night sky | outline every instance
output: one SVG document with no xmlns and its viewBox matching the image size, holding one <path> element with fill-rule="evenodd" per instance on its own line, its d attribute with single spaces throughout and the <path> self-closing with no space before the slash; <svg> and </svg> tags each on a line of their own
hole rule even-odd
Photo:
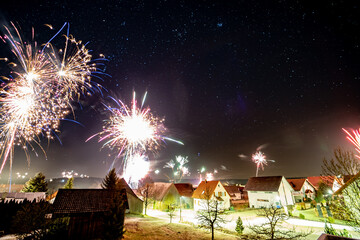
<svg viewBox="0 0 360 240">
<path fill-rule="evenodd" d="M 93 50 L 94 57 L 104 54 L 108 60 L 106 64 L 106 73 L 112 76 L 94 80 L 110 91 L 103 96 L 111 95 L 129 103 L 134 89 L 139 98 L 148 90 L 147 104 L 157 116 L 165 117 L 165 124 L 169 130 L 169 135 L 184 142 L 184 147 L 170 142 L 157 154 L 149 154 L 153 170 L 160 169 L 164 173 L 163 165 L 177 154 L 189 156 L 192 177 L 196 177 L 196 169 L 204 166 L 210 171 L 218 168 L 217 178 L 247 178 L 255 175 L 255 165 L 248 159 L 238 158 L 239 153 L 251 156 L 260 145 L 266 144 L 262 151 L 272 160 L 260 175 L 308 176 L 320 174 L 322 158 L 331 156 L 335 147 L 354 148 L 346 140 L 341 128 L 360 128 L 360 7 L 357 1 L 137 1 L 75 1 L 14 1 L 0 6 L 2 25 L 13 21 L 19 26 L 25 38 L 30 39 L 31 26 L 35 28 L 36 39 L 40 44 L 48 41 L 65 22 L 70 22 L 70 31 L 75 37 L 89 43 L 87 47 Z M 101 130 L 102 122 L 107 117 L 103 110 L 100 96 L 95 95 L 81 99 L 82 109 L 75 103 L 76 120 L 85 126 L 69 122 L 63 122 L 59 136 L 62 142 L 54 141 L 47 145 L 44 140 L 48 159 L 38 150 L 39 156 L 31 153 L 31 163 L 29 169 L 22 150 L 15 151 L 14 171 L 28 172 L 32 175 L 41 170 L 49 177 L 59 177 L 63 170 L 72 170 L 96 177 L 104 177 L 116 153 L 100 149 L 102 145 L 95 140 L 85 143 L 87 138 Z M 1 57 L 11 57 L 8 45 L 2 43 L 0 47 Z M 1 75 L 8 75 L 10 70 L 5 63 L 0 63 Z M 64 39 L 60 36 L 55 40 L 61 47 Z M 5 168 L 2 180 L 7 178 L 8 167 Z M 55 30 L 51 30 L 43 24 L 51 24 Z M 221 170 L 221 165 L 226 166 L 227 170 Z"/>
</svg>

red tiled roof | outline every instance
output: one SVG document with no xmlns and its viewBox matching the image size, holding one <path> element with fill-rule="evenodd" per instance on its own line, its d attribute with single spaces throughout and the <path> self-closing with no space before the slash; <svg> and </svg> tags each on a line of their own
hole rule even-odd
<svg viewBox="0 0 360 240">
<path fill-rule="evenodd" d="M 186 197 L 192 197 L 192 195 L 194 191 L 192 184 L 188 183 L 177 183 L 175 184 L 174 184 L 180 195 Z"/>
<path fill-rule="evenodd" d="M 244 189 L 246 191 L 268 191 L 275 192 L 279 189 L 282 178 L 282 176 L 273 176 L 269 177 L 251 177 L 248 181 Z"/>
<path fill-rule="evenodd" d="M 220 182 L 221 181 L 202 181 L 194 192 L 191 198 L 204 199 L 206 195 L 211 196 L 214 192 L 217 186 Z"/>
<path fill-rule="evenodd" d="M 300 178 L 302 179 L 287 179 L 287 180 L 291 186 L 295 191 L 300 191 L 304 184 L 306 180 L 305 178 Z"/>
<path fill-rule="evenodd" d="M 317 190 L 321 182 L 329 186 L 330 187 L 332 187 L 335 179 L 342 185 L 342 183 L 334 176 L 310 176 L 312 177 L 307 177 L 308 180 Z"/>
</svg>

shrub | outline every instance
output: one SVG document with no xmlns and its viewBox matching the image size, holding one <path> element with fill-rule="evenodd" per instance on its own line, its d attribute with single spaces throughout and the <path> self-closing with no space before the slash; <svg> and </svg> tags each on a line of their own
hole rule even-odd
<svg viewBox="0 0 360 240">
<path fill-rule="evenodd" d="M 238 234 L 242 234 L 244 230 L 243 222 L 242 221 L 240 217 L 239 216 L 236 222 L 236 226 L 235 230 Z"/>
<path fill-rule="evenodd" d="M 327 218 L 329 219 L 327 219 L 330 224 L 331 222 L 331 224 L 335 223 L 335 222 L 334 218 L 330 217 Z"/>
<path fill-rule="evenodd" d="M 304 215 L 300 213 L 299 215 L 300 219 L 305 219 L 305 216 Z"/>
</svg>

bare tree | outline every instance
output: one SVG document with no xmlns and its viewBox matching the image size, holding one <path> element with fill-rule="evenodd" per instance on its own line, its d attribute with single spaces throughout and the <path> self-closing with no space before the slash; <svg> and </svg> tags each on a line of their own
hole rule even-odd
<svg viewBox="0 0 360 240">
<path fill-rule="evenodd" d="M 258 225 L 251 226 L 249 227 L 255 234 L 260 235 L 272 240 L 275 239 L 299 239 L 306 238 L 312 232 L 303 233 L 305 232 L 296 232 L 295 229 L 287 230 L 279 229 L 279 224 L 285 221 L 288 217 L 282 208 L 277 208 L 276 206 L 272 206 L 268 208 L 263 208 L 258 211 L 258 216 L 265 217 L 266 221 L 265 223 Z"/>
<path fill-rule="evenodd" d="M 203 197 L 203 202 L 201 205 L 202 209 L 198 211 L 197 210 L 196 217 L 197 219 L 200 224 L 205 226 L 211 230 L 212 238 L 212 240 L 214 239 L 214 230 L 215 228 L 220 226 L 221 223 L 225 223 L 226 222 L 224 218 L 221 216 L 224 214 L 222 210 L 219 205 L 220 205 L 218 200 L 214 198 L 212 198 L 209 188 L 206 188 L 204 194 L 203 193 L 204 199 Z"/>
<path fill-rule="evenodd" d="M 330 160 L 324 159 L 322 169 L 324 175 L 331 175 L 344 176 L 349 175 L 354 177 L 337 193 L 337 195 L 332 198 L 329 204 L 332 213 L 335 218 L 340 219 L 346 221 L 349 225 L 353 226 L 356 231 L 360 232 L 360 182 L 359 178 L 360 164 L 359 160 L 357 159 L 351 151 L 345 151 L 339 148 L 334 150 L 334 157 Z"/>
<path fill-rule="evenodd" d="M 342 177 L 347 176 L 353 176 L 357 174 L 360 170 L 360 163 L 359 161 L 351 151 L 347 151 L 343 150 L 339 147 L 335 149 L 334 150 L 334 157 L 329 160 L 328 160 L 324 158 L 323 161 L 322 170 L 322 174 L 325 176 L 338 176 Z"/>
<path fill-rule="evenodd" d="M 147 212 L 147 209 L 149 205 L 152 201 L 150 197 L 150 191 L 151 185 L 149 185 L 153 182 L 151 178 L 149 177 L 147 177 L 139 181 L 139 185 L 138 192 L 142 198 L 142 199 L 144 202 L 144 213 L 146 216 Z"/>
</svg>

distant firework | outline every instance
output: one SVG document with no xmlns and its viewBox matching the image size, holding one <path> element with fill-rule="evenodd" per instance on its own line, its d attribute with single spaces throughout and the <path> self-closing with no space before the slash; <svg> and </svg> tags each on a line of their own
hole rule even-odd
<svg viewBox="0 0 360 240">
<path fill-rule="evenodd" d="M 187 155 L 186 157 L 179 155 L 177 156 L 175 156 L 175 161 L 171 159 L 171 160 L 164 165 L 164 168 L 168 168 L 172 169 L 172 176 L 168 178 L 175 183 L 177 182 L 181 182 L 182 178 L 185 176 L 191 175 L 190 174 L 189 169 L 187 165 L 187 164 L 189 161 Z"/>
<path fill-rule="evenodd" d="M 260 151 L 257 151 L 256 153 L 252 155 L 252 160 L 255 164 L 256 163 L 257 168 L 256 171 L 256 178 L 258 175 L 258 171 L 259 167 L 261 167 L 263 171 L 264 169 L 264 165 L 267 165 L 266 157 L 265 154 Z"/>
<path fill-rule="evenodd" d="M 355 150 L 359 153 L 360 153 L 360 129 L 358 130 L 354 130 L 353 129 L 352 134 L 345 129 L 344 128 L 342 129 L 347 135 L 348 136 L 346 138 L 355 146 Z M 360 158 L 359 154 L 358 156 L 357 154 L 356 157 Z"/>
</svg>

